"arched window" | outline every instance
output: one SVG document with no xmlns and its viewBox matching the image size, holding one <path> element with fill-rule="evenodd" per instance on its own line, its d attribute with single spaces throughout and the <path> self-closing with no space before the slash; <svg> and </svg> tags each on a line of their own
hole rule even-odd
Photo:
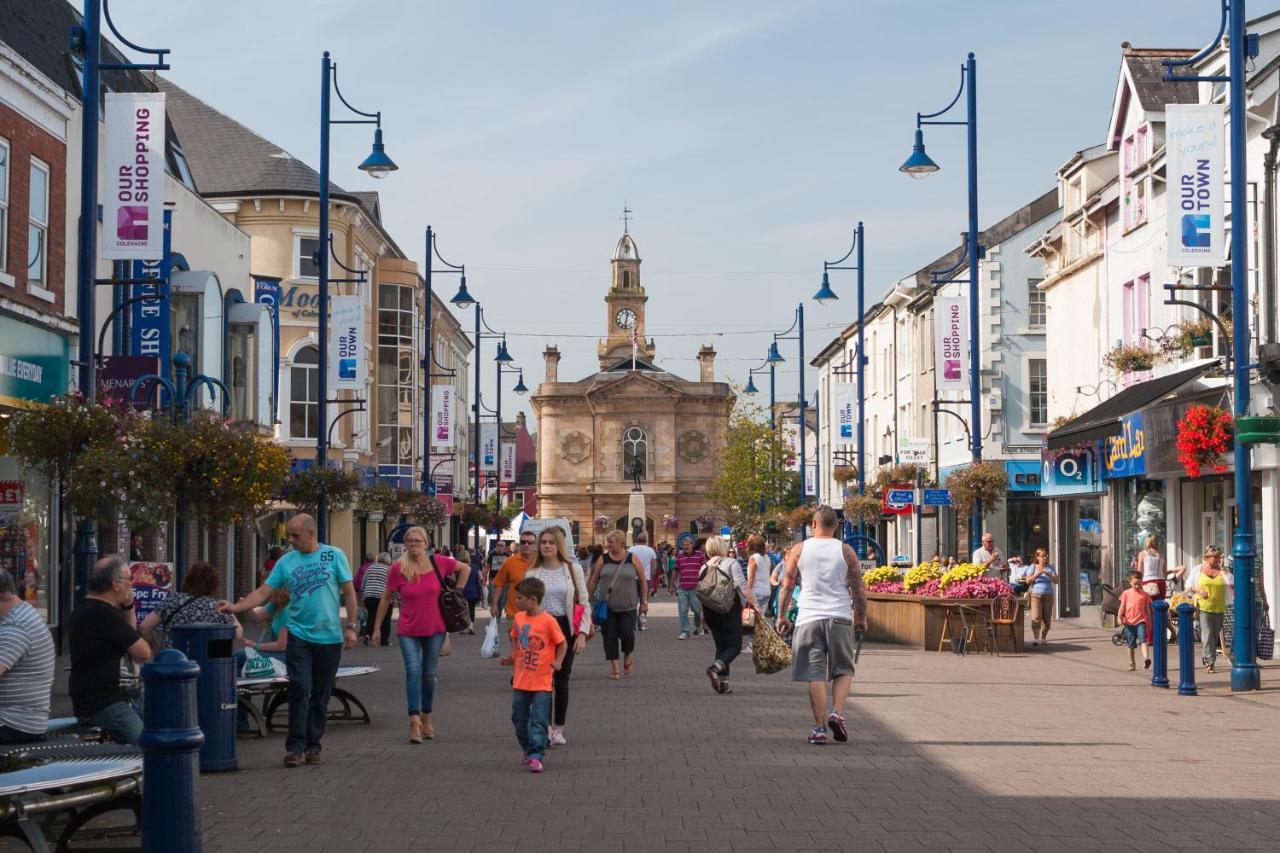
<svg viewBox="0 0 1280 853">
<path fill-rule="evenodd" d="M 316 438 L 318 434 L 319 366 L 318 350 L 314 347 L 307 346 L 300 350 L 294 358 L 290 371 L 289 435 L 293 438 Z"/>
<path fill-rule="evenodd" d="M 640 479 L 647 479 L 647 436 L 644 430 L 638 426 L 630 426 L 624 431 L 622 443 L 623 455 L 623 476 L 625 480 L 633 477 L 632 469 L 633 463 L 639 461 Z"/>
<path fill-rule="evenodd" d="M 622 289 L 630 289 L 631 285 L 631 274 L 629 270 L 624 270 L 622 273 L 623 278 L 622 285 Z"/>
</svg>

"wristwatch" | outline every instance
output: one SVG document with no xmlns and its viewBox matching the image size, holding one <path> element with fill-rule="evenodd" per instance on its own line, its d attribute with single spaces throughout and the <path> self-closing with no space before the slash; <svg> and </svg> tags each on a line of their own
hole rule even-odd
<svg viewBox="0 0 1280 853">
<path fill-rule="evenodd" d="M 350 622 L 345 625 L 346 630 L 356 631 L 357 627 L 355 623 Z"/>
</svg>

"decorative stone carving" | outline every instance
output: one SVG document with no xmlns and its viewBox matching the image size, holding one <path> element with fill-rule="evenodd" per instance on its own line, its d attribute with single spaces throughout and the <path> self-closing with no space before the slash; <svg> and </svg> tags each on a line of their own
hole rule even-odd
<svg viewBox="0 0 1280 853">
<path fill-rule="evenodd" d="M 580 431 L 574 431 L 565 436 L 561 443 L 561 457 L 573 464 L 578 464 L 584 461 L 590 456 L 592 444 L 590 438 Z"/>
<path fill-rule="evenodd" d="M 705 434 L 697 430 L 690 430 L 681 434 L 677 442 L 677 452 L 680 459 L 689 463 L 697 463 L 705 459 L 709 451 L 709 440 Z"/>
</svg>

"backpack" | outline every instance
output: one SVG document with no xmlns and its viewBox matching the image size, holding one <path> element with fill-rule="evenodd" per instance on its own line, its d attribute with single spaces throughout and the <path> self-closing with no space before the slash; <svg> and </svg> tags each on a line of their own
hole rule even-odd
<svg viewBox="0 0 1280 853">
<path fill-rule="evenodd" d="M 737 590 L 730 574 L 719 568 L 720 558 L 714 566 L 709 562 L 705 563 L 700 570 L 699 579 L 695 589 L 695 594 L 703 606 L 719 614 L 725 614 L 732 610 L 736 602 Z"/>
</svg>

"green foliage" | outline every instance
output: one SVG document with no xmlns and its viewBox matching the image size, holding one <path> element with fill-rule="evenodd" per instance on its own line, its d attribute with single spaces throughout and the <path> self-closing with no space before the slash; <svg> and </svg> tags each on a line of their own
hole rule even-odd
<svg viewBox="0 0 1280 853">
<path fill-rule="evenodd" d="M 965 518 L 971 516 L 974 500 L 981 501 L 982 516 L 990 514 L 995 508 L 997 503 L 1006 496 L 1008 485 L 1007 474 L 1003 466 L 989 462 L 979 462 L 960 469 L 951 474 L 947 481 L 947 487 L 952 493 L 954 506 L 958 514 Z"/>
<path fill-rule="evenodd" d="M 873 527 L 880 522 L 883 512 L 882 499 L 871 495 L 851 495 L 844 500 L 844 514 L 852 523 L 856 524 L 860 521 L 867 526 Z"/>
<path fill-rule="evenodd" d="M 215 528 L 246 520 L 278 493 L 288 474 L 289 460 L 287 452 L 268 437 L 262 435 L 250 424 L 235 422 L 207 410 L 196 410 L 189 423 L 172 426 L 169 432 L 173 475 L 181 487 L 183 497 L 192 513 Z"/>
<path fill-rule="evenodd" d="M 359 480 L 355 474 L 336 467 L 313 465 L 288 475 L 283 486 L 282 497 L 300 511 L 312 514 L 317 513 L 321 494 L 327 494 L 329 511 L 340 511 L 351 506 L 359 486 Z"/>
<path fill-rule="evenodd" d="M 929 466 L 911 463 L 903 463 L 881 466 L 876 472 L 874 479 L 868 487 L 868 493 L 882 496 L 889 487 L 895 485 L 907 485 L 914 486 L 918 475 L 921 479 L 922 485 L 926 487 L 934 485 L 934 478 Z"/>
<path fill-rule="evenodd" d="M 9 452 L 42 473 L 50 480 L 67 488 L 72 468 L 81 452 L 93 446 L 107 446 L 120 434 L 128 411 L 120 407 L 110 407 L 89 402 L 77 392 L 52 398 L 47 406 L 40 408 L 21 409 L 14 412 L 9 423 Z"/>
<path fill-rule="evenodd" d="M 787 469 L 788 449 L 780 431 L 770 429 L 765 412 L 741 399 L 731 416 L 724 449 L 720 452 L 718 473 L 708 493 L 708 497 L 720 516 L 739 533 L 760 532 L 763 528 L 765 517 L 760 511 L 762 497 L 768 514 L 795 506 L 797 502 L 798 474 Z"/>
<path fill-rule="evenodd" d="M 403 502 L 399 491 L 386 483 L 376 482 L 372 485 L 360 489 L 355 499 L 355 504 L 358 509 L 364 512 L 378 512 L 393 516 L 398 514 Z"/>
</svg>

